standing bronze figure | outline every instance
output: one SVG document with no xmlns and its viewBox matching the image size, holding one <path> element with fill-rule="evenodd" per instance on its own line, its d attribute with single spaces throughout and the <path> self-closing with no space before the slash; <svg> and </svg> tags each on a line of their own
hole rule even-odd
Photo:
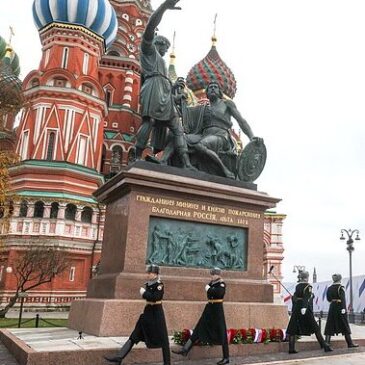
<svg viewBox="0 0 365 365">
<path fill-rule="evenodd" d="M 163 365 L 170 365 L 170 353 L 169 342 L 166 324 L 165 317 L 162 305 L 162 301 L 164 293 L 164 285 L 159 277 L 160 268 L 156 265 L 148 265 L 146 269 L 148 280 L 143 287 L 140 288 L 141 297 L 146 300 L 146 305 L 136 324 L 135 328 L 127 341 L 116 356 L 112 357 L 105 357 L 106 360 L 112 363 L 121 365 L 123 360 L 131 350 L 134 345 L 141 341 L 146 343 L 147 348 L 162 348 L 163 360 Z"/>
<path fill-rule="evenodd" d="M 222 345 L 223 357 L 217 364 L 222 365 L 229 363 L 229 349 L 227 335 L 226 325 L 223 307 L 223 300 L 226 289 L 226 285 L 221 276 L 221 270 L 218 268 L 214 268 L 210 272 L 212 279 L 206 286 L 205 289 L 207 293 L 208 302 L 197 324 L 194 329 L 191 337 L 181 349 L 173 352 L 181 355 L 186 356 L 191 349 L 195 342 L 199 341 L 203 343 L 208 343 L 212 345 Z"/>
<path fill-rule="evenodd" d="M 170 46 L 170 42 L 164 37 L 159 35 L 155 36 L 156 28 L 160 23 L 166 10 L 175 10 L 180 8 L 175 6 L 180 0 L 165 0 L 151 16 L 144 32 L 141 44 L 141 66 L 142 70 L 141 85 L 141 92 L 140 96 L 142 121 L 141 125 L 136 135 L 136 159 L 140 159 L 150 137 L 151 131 L 153 131 L 152 145 L 155 153 L 164 149 L 166 144 L 167 128 L 172 132 L 174 146 L 183 166 L 184 167 L 191 167 L 187 151 L 187 146 L 184 136 L 184 132 L 173 98 L 171 82 L 169 78 L 165 62 L 163 58 Z"/>
<path fill-rule="evenodd" d="M 354 348 L 360 345 L 353 343 L 351 336 L 351 331 L 348 320 L 347 315 L 347 308 L 346 303 L 345 288 L 341 284 L 342 277 L 341 274 L 332 274 L 333 283 L 327 290 L 326 296 L 330 304 L 326 325 L 325 330 L 326 342 L 330 344 L 331 336 L 336 335 L 340 333 L 345 336 L 345 339 L 349 348 Z"/>
<path fill-rule="evenodd" d="M 299 282 L 296 286 L 294 295 L 292 297 L 292 314 L 287 329 L 287 333 L 289 336 L 289 354 L 297 353 L 295 346 L 295 342 L 296 336 L 309 336 L 314 333 L 320 346 L 326 352 L 332 351 L 331 347 L 326 343 L 320 331 L 320 329 L 314 317 L 313 310 L 313 299 L 312 286 L 308 283 L 309 275 L 308 271 L 301 271 L 298 276 Z"/>
</svg>

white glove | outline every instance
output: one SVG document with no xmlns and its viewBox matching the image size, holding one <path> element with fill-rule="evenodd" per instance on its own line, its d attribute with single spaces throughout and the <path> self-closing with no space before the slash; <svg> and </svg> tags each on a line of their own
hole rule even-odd
<svg viewBox="0 0 365 365">
<path fill-rule="evenodd" d="M 141 286 L 139 293 L 140 291 L 140 295 L 143 296 L 144 292 L 145 294 L 146 289 L 142 287 Z"/>
<path fill-rule="evenodd" d="M 345 314 L 346 313 L 346 309 L 342 309 L 341 312 L 341 314 Z"/>
<path fill-rule="evenodd" d="M 305 315 L 307 309 L 305 308 L 301 308 L 301 314 L 304 315 Z"/>
<path fill-rule="evenodd" d="M 205 287 L 205 291 L 208 291 L 210 289 L 210 285 L 208 283 Z"/>
</svg>

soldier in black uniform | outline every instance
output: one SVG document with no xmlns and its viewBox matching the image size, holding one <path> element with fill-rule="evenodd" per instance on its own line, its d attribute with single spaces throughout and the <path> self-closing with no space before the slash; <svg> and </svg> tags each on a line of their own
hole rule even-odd
<svg viewBox="0 0 365 365">
<path fill-rule="evenodd" d="M 206 285 L 205 289 L 207 293 L 208 302 L 197 324 L 194 329 L 191 338 L 186 343 L 181 350 L 172 352 L 185 356 L 186 356 L 191 349 L 194 343 L 198 340 L 203 343 L 208 343 L 212 345 L 222 345 L 223 357 L 217 364 L 222 365 L 229 363 L 229 351 L 227 335 L 226 325 L 223 307 L 223 300 L 226 289 L 226 285 L 221 277 L 221 270 L 218 268 L 214 268 L 210 272 L 212 279 L 209 284 Z"/>
<path fill-rule="evenodd" d="M 345 290 L 344 286 L 341 285 L 342 276 L 339 274 L 332 274 L 333 284 L 328 288 L 326 296 L 330 304 L 326 325 L 325 329 L 326 341 L 328 343 L 330 343 L 331 336 L 341 333 L 345 336 L 345 339 L 349 348 L 357 347 L 360 345 L 353 343 L 351 336 L 351 332 L 347 316 Z"/>
<path fill-rule="evenodd" d="M 153 264 L 147 266 L 146 271 L 148 276 L 148 280 L 143 287 L 140 288 L 141 297 L 146 300 L 146 305 L 143 312 L 140 316 L 134 329 L 128 340 L 121 349 L 119 354 L 113 357 L 104 357 L 107 361 L 121 365 L 123 360 L 130 351 L 134 345 L 141 341 L 145 342 L 146 346 L 149 348 L 162 348 L 163 360 L 163 365 L 170 365 L 170 350 L 165 317 L 162 305 L 162 301 L 164 293 L 164 286 L 159 277 L 159 266 Z"/>
<path fill-rule="evenodd" d="M 301 271 L 298 276 L 299 282 L 296 286 L 295 292 L 292 298 L 292 314 L 288 325 L 287 332 L 289 336 L 289 354 L 298 353 L 295 349 L 295 339 L 297 335 L 302 336 L 309 336 L 314 333 L 321 347 L 326 352 L 332 351 L 331 347 L 326 343 L 320 331 L 320 329 L 314 317 L 313 310 L 313 299 L 312 286 L 308 283 L 309 273 L 306 271 Z"/>
</svg>

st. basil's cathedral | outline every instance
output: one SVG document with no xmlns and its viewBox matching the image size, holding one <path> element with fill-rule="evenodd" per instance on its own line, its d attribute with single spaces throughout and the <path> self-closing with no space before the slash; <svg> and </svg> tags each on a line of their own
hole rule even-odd
<svg viewBox="0 0 365 365">
<path fill-rule="evenodd" d="M 0 37 L 0 84 L 7 82 L 13 89 L 22 86 L 22 107 L 19 116 L 19 124 L 15 127 L 15 112 L 0 115 L 0 150 L 14 152 L 19 156 L 20 162 L 9 169 L 11 200 L 8 218 L 3 212 L 0 217 L 0 229 L 2 226 L 2 257 L 0 269 L 0 300 L 4 305 L 14 293 L 16 282 L 11 266 L 20 253 L 32 245 L 43 245 L 67 252 L 70 264 L 66 270 L 51 281 L 29 292 L 24 305 L 36 307 L 68 307 L 73 300 L 85 297 L 88 280 L 97 273 L 103 237 L 105 209 L 91 194 L 131 160 L 136 133 L 140 125 L 139 98 L 141 71 L 139 60 L 139 47 L 144 30 L 152 10 L 150 0 L 33 0 L 33 16 L 42 46 L 42 55 L 38 69 L 31 71 L 22 82 L 18 78 L 20 61 L 9 43 Z M 236 81 L 233 73 L 219 55 L 214 34 L 210 51 L 202 60 L 193 66 L 185 78 L 191 102 L 206 103 L 204 88 L 210 80 L 218 80 L 222 87 L 225 97 L 233 99 L 236 92 Z M 281 263 L 283 259 L 282 225 L 286 215 L 269 212 L 265 214 L 264 257 L 263 276 L 271 265 L 275 265 L 276 278 L 281 279 Z M 170 55 L 169 73 L 172 80 L 177 78 L 175 67 L 176 56 L 173 51 Z M 273 279 L 274 291 L 280 293 L 279 283 Z M 6 225 L 1 223 L 6 217 L 8 221 Z M 236 138 L 240 144 L 239 134 Z"/>
</svg>

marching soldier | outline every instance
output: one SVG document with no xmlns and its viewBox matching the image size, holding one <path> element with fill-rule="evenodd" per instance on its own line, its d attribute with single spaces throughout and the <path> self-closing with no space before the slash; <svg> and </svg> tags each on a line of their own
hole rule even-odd
<svg viewBox="0 0 365 365">
<path fill-rule="evenodd" d="M 222 345 L 223 357 L 217 364 L 222 365 L 229 363 L 229 351 L 227 335 L 226 325 L 223 307 L 223 300 L 226 289 L 226 285 L 221 277 L 221 269 L 215 268 L 210 271 L 212 279 L 209 284 L 206 285 L 205 289 L 207 293 L 208 302 L 197 324 L 194 329 L 191 337 L 182 348 L 181 350 L 175 351 L 173 350 L 174 353 L 186 356 L 191 349 L 194 343 L 198 340 L 203 343 L 208 343 L 214 345 Z"/>
<path fill-rule="evenodd" d="M 332 351 L 331 347 L 326 343 L 320 331 L 320 329 L 314 317 L 313 310 L 313 299 L 312 286 L 308 283 L 309 273 L 306 271 L 301 271 L 298 276 L 299 282 L 296 286 L 295 292 L 292 298 L 292 314 L 287 329 L 287 333 L 289 336 L 289 354 L 298 353 L 295 349 L 295 339 L 297 335 L 302 336 L 309 336 L 314 333 L 321 347 L 326 352 Z"/>
<path fill-rule="evenodd" d="M 121 365 L 122 361 L 131 350 L 134 345 L 141 341 L 146 343 L 147 348 L 162 348 L 163 360 L 163 365 L 170 365 L 170 353 L 169 342 L 166 324 L 165 317 L 162 305 L 162 301 L 164 293 L 164 286 L 159 277 L 160 267 L 153 264 L 147 266 L 146 271 L 148 279 L 144 286 L 140 288 L 141 297 L 146 300 L 146 305 L 143 312 L 140 316 L 134 329 L 128 340 L 117 355 L 113 357 L 104 357 L 107 361 Z"/>
<path fill-rule="evenodd" d="M 332 274 L 333 284 L 328 288 L 326 296 L 330 304 L 326 325 L 325 330 L 326 342 L 330 344 L 331 336 L 336 335 L 340 333 L 345 336 L 345 339 L 349 348 L 359 347 L 359 345 L 352 342 L 351 333 L 350 327 L 348 322 L 346 306 L 345 288 L 341 284 L 342 277 L 341 274 Z"/>
</svg>

